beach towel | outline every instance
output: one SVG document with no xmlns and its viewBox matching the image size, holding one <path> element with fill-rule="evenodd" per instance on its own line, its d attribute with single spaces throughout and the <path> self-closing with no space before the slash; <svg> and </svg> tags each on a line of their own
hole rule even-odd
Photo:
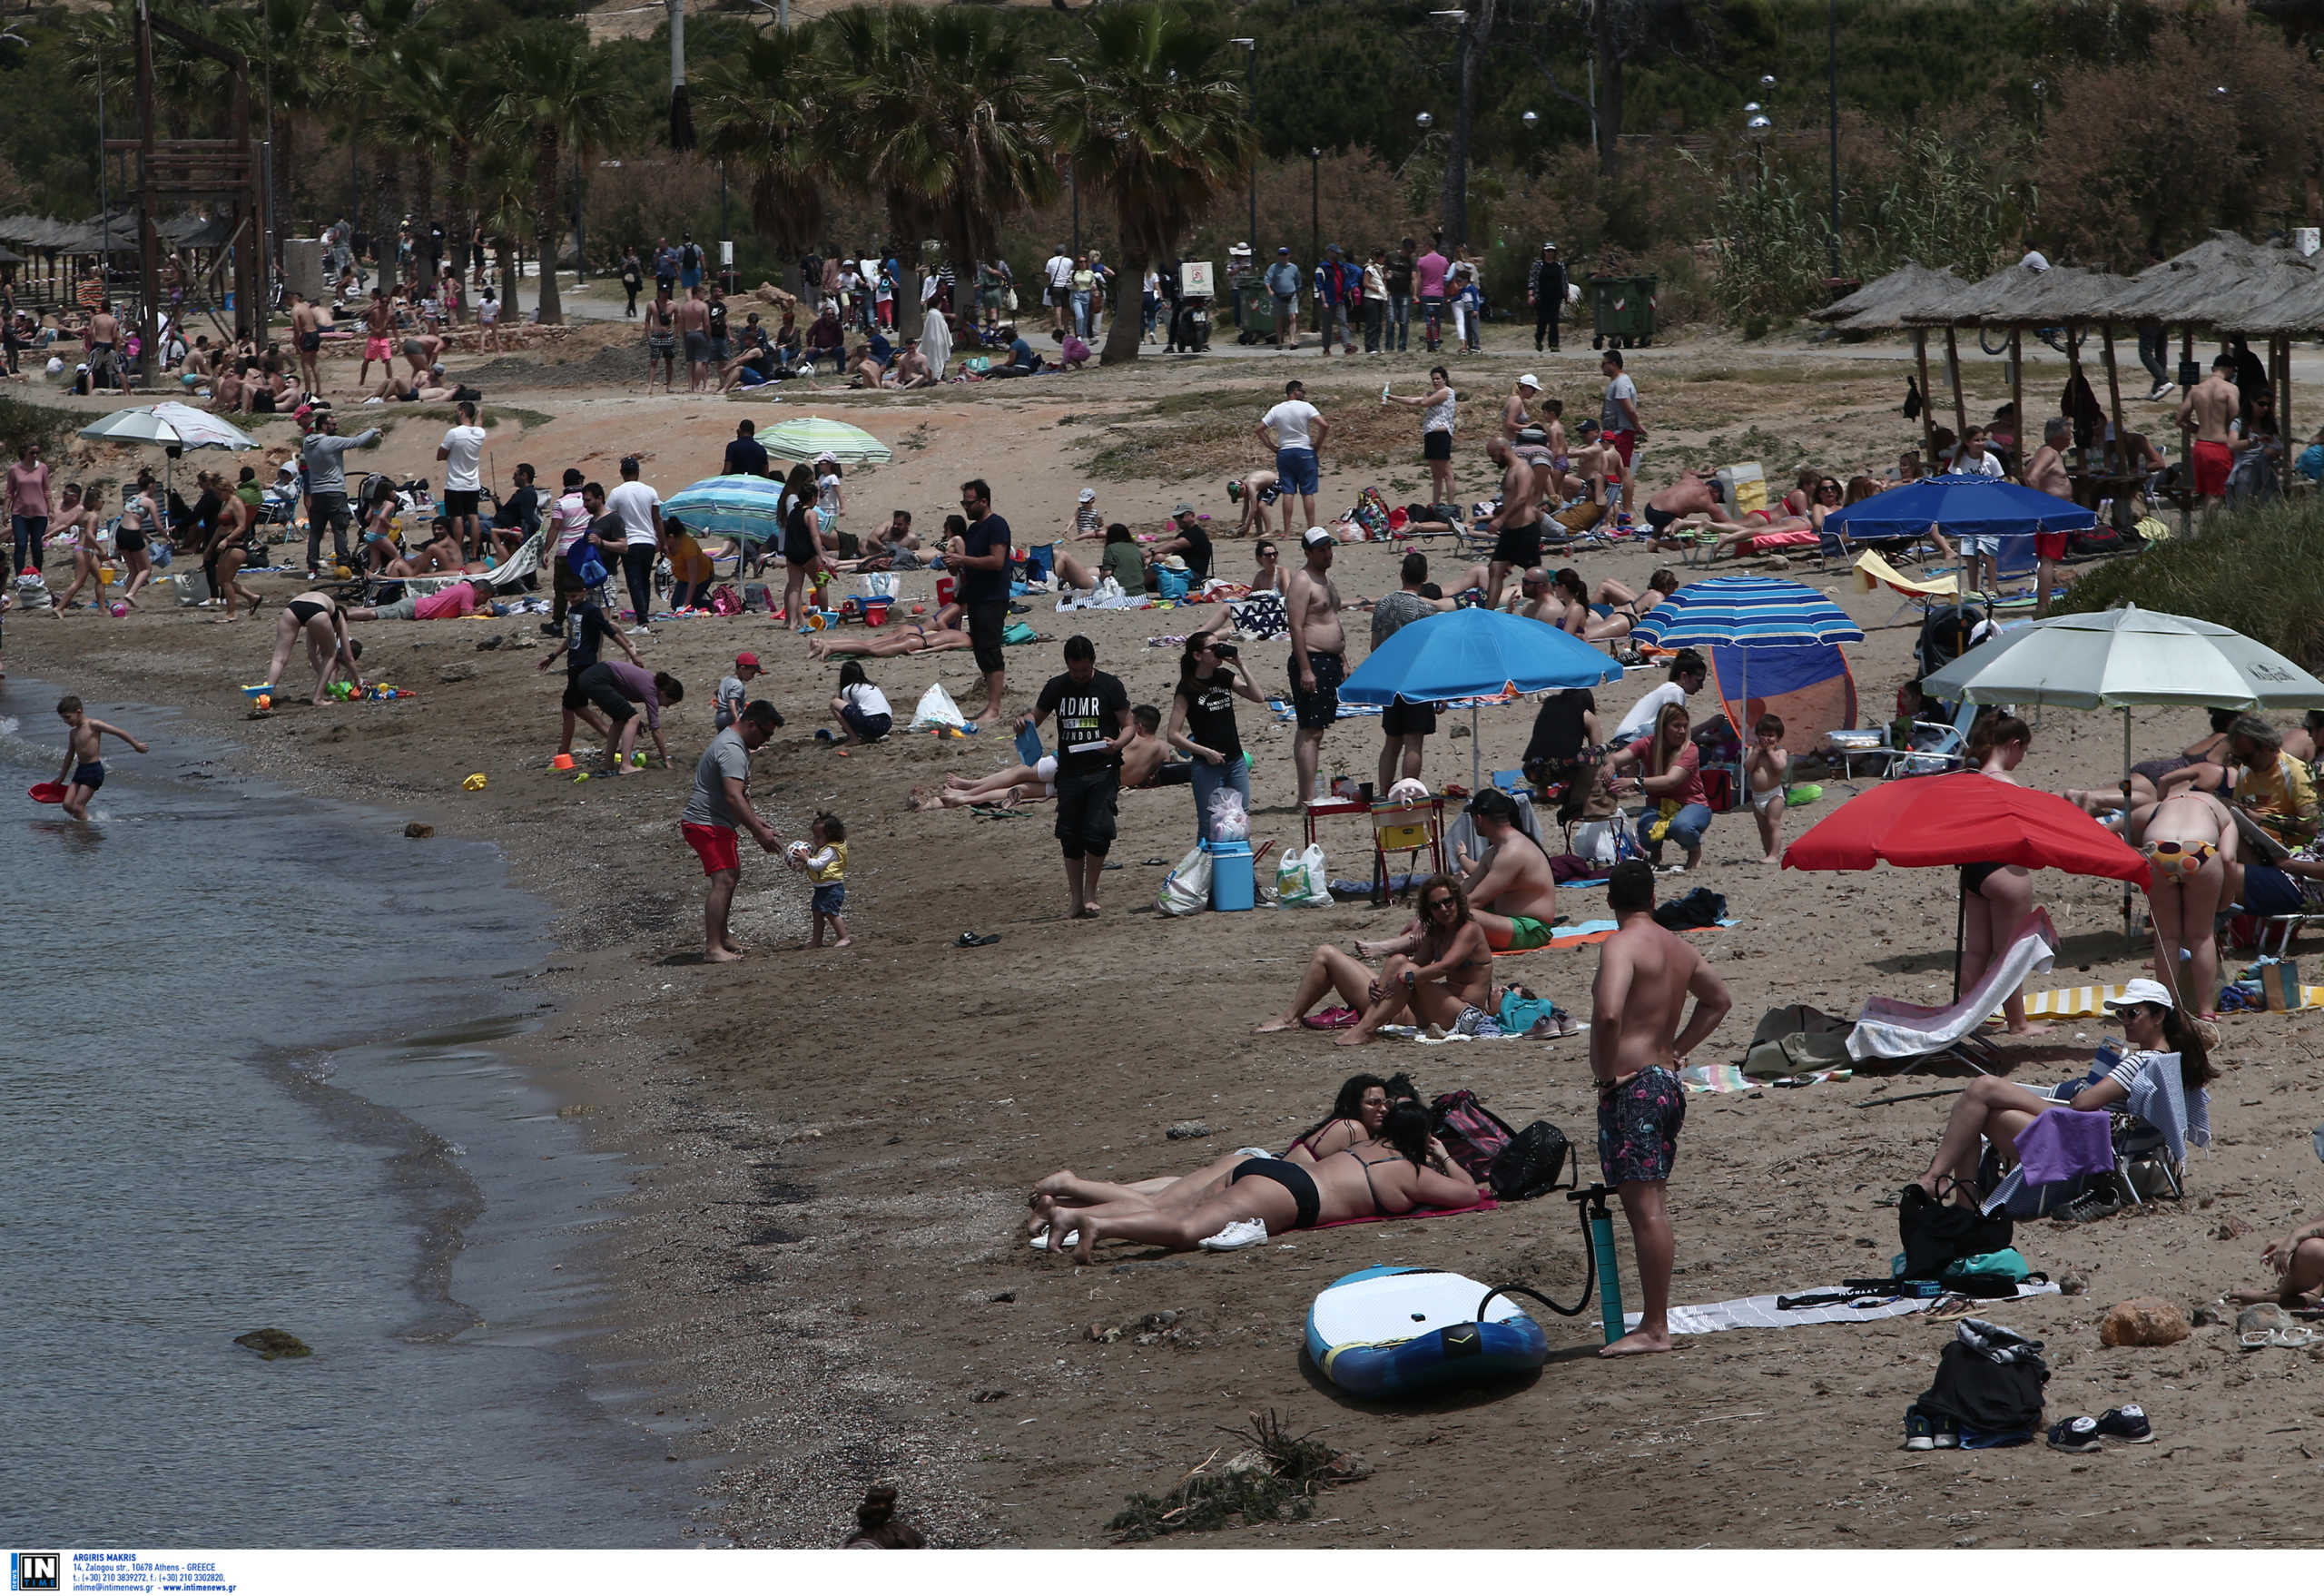
<svg viewBox="0 0 2324 1596">
<path fill-rule="evenodd" d="M 1289 637 L 1287 615 L 1281 594 L 1269 591 L 1252 595 L 1239 602 L 1230 601 L 1228 606 L 1235 618 L 1238 634 L 1252 640 L 1266 640 Z"/>
<path fill-rule="evenodd" d="M 1674 1335 L 1702 1335 L 1738 1329 L 1777 1329 L 1807 1325 L 1876 1320 L 1924 1312 L 1935 1298 L 1875 1299 L 1869 1306 L 1853 1307 L 1845 1303 L 1784 1310 L 1776 1306 L 1781 1296 L 1804 1294 L 1770 1294 L 1698 1305 L 1674 1306 L 1669 1310 L 1669 1328 Z M 2036 1285 L 2020 1284 L 2015 1291 L 2018 1297 L 2057 1293 L 2056 1285 L 2046 1283 Z M 1625 1327 L 1634 1329 L 1643 1315 L 1625 1314 Z"/>
<path fill-rule="evenodd" d="M 1853 1071 L 1847 1068 L 1820 1069 L 1769 1079 L 1750 1076 L 1738 1065 L 1697 1065 L 1684 1067 L 1679 1072 L 1683 1089 L 1692 1093 L 1711 1094 L 1741 1092 L 1768 1087 L 1794 1088 L 1852 1079 Z"/>
<path fill-rule="evenodd" d="M 2060 1107 L 2043 1110 L 2016 1138 L 2016 1148 L 2024 1178 L 2028 1184 L 2045 1185 L 2083 1175 L 2108 1172 L 2113 1165 L 2110 1115 Z"/>
<path fill-rule="evenodd" d="M 1614 920 L 1599 919 L 1581 922 L 1556 934 L 1543 946 L 1552 951 L 1599 943 L 1609 940 L 1619 927 Z M 1512 958 L 1541 950 L 1512 950 L 1495 951 L 1495 958 Z M 1728 918 L 1717 922 L 1718 927 L 1729 927 L 1741 923 L 1738 919 Z M 1712 927 L 1689 928 L 1694 931 L 1716 928 Z"/>
<path fill-rule="evenodd" d="M 2106 1000 L 2122 998 L 2124 990 L 2121 985 L 2093 986 L 2060 989 L 2026 994 L 2026 1011 L 2029 1017 L 2072 1018 L 2101 1016 Z M 2304 1000 L 2309 1006 L 2324 1004 L 2324 986 L 2302 986 Z"/>
<path fill-rule="evenodd" d="M 2175 1162 L 2183 1162 L 2187 1146 L 2207 1147 L 2212 1138 L 2208 1116 L 2209 1090 L 2199 1089 L 2191 1100 L 2186 1097 L 2176 1055 L 2162 1055 L 2153 1059 L 2130 1089 L 2127 1105 L 2129 1111 L 2162 1133 Z"/>
<path fill-rule="evenodd" d="M 1500 1205 L 1494 1197 L 1486 1195 L 1470 1206 L 1453 1208 L 1417 1208 L 1400 1215 L 1370 1215 L 1321 1223 L 1308 1228 L 1321 1229 L 1398 1220 L 1420 1220 L 1495 1210 Z"/>
<path fill-rule="evenodd" d="M 1852 585 L 1858 593 L 1873 591 L 1876 587 L 1886 587 L 1907 597 L 1952 599 L 1958 596 L 1958 576 L 1947 576 L 1940 579 L 1918 581 L 1905 577 L 1877 554 L 1868 550 L 1858 557 L 1852 569 Z"/>
</svg>

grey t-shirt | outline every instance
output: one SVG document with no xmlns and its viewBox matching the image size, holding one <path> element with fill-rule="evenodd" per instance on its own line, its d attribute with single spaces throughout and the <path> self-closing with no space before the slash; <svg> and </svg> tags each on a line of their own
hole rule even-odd
<svg viewBox="0 0 2324 1596">
<path fill-rule="evenodd" d="M 730 675 L 722 678 L 717 686 L 714 696 L 714 723 L 717 730 L 724 731 L 734 724 L 745 704 L 746 695 L 745 685 L 737 675 Z"/>
<path fill-rule="evenodd" d="M 381 433 L 375 428 L 352 436 L 312 432 L 302 441 L 300 452 L 307 477 L 309 495 L 346 494 L 344 452 L 350 448 L 372 448 L 380 441 Z"/>
<path fill-rule="evenodd" d="M 1373 648 L 1377 649 L 1405 625 L 1424 616 L 1436 613 L 1435 606 L 1420 596 L 1400 588 L 1383 596 L 1374 606 L 1371 624 Z"/>
<path fill-rule="evenodd" d="M 740 820 L 728 803 L 724 784 L 726 777 L 749 778 L 749 753 L 737 728 L 730 727 L 718 733 L 707 744 L 696 765 L 694 789 L 681 818 L 683 823 L 723 826 L 730 830 L 737 827 Z"/>
<path fill-rule="evenodd" d="M 1627 430 L 1630 425 L 1619 400 L 1628 399 L 1634 410 L 1639 394 L 1634 381 L 1625 371 L 1610 379 L 1607 386 L 1601 409 L 1600 425 L 1603 431 L 1612 433 Z"/>
</svg>

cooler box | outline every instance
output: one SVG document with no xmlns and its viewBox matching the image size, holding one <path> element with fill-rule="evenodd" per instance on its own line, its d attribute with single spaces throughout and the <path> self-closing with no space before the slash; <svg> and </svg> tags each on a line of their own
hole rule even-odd
<svg viewBox="0 0 2324 1596">
<path fill-rule="evenodd" d="M 1216 911 L 1252 911 L 1256 902 L 1254 857 L 1247 841 L 1206 842 L 1201 846 L 1209 854 L 1212 869 L 1212 907 Z"/>
<path fill-rule="evenodd" d="M 936 582 L 936 599 L 940 606 L 953 603 L 955 590 L 954 579 L 949 576 L 938 576 Z"/>
</svg>

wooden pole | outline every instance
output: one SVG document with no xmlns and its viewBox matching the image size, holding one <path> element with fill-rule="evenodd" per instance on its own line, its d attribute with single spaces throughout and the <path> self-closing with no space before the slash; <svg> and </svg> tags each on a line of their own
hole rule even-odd
<svg viewBox="0 0 2324 1596">
<path fill-rule="evenodd" d="M 1945 342 L 1946 360 L 1950 376 L 1956 423 L 1955 432 L 1956 443 L 1966 433 L 1965 408 L 1955 329 L 1949 322 L 1945 329 Z"/>
<path fill-rule="evenodd" d="M 2126 425 L 2123 413 L 2114 348 L 2112 320 L 2102 320 L 2102 359 L 2108 390 L 2108 399 L 2116 448 L 2120 452 L 2124 474 L 2130 470 Z"/>
<path fill-rule="evenodd" d="M 2026 459 L 2029 436 L 2041 436 L 2038 428 L 2029 434 L 2029 419 L 2024 409 L 2023 396 L 2022 350 L 2022 329 L 2013 325 L 2010 334 L 2010 390 L 2013 411 L 2015 418 L 2018 471 L 2022 478 Z"/>
<path fill-rule="evenodd" d="M 2179 463 L 2181 486 L 2180 497 L 2181 517 L 2180 535 L 2183 537 L 2191 536 L 2193 523 L 2194 487 L 2192 458 L 2192 427 L 2191 419 L 2181 423 L 2181 448 Z M 2191 326 L 2182 326 L 2181 354 L 2182 366 L 2192 364 L 2194 359 Z"/>
<path fill-rule="evenodd" d="M 1916 327 L 1911 330 L 1923 400 L 1921 414 L 1925 461 L 1927 471 L 1933 475 L 1936 472 L 1936 454 L 1934 439 L 1935 426 L 1933 417 L 1935 397 L 1930 386 L 1925 330 Z"/>
<path fill-rule="evenodd" d="M 141 0 L 136 15 L 135 46 L 140 117 L 138 193 L 141 306 L 138 321 L 141 331 L 140 373 L 146 388 L 153 389 L 159 376 L 159 227 L 153 173 L 156 143 L 155 80 L 151 23 L 147 7 Z"/>
<path fill-rule="evenodd" d="M 2291 416 L 2291 395 L 2292 384 L 2290 339 L 2287 336 L 2280 340 L 2281 377 L 2278 393 L 2277 418 L 2279 435 L 2282 446 L 2280 462 L 2280 486 L 2288 493 L 2292 484 L 2296 438 Z"/>
</svg>

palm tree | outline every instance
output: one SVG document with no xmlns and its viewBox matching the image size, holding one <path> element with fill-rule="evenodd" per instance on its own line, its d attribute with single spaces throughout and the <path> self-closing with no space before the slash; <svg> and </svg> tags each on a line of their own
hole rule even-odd
<svg viewBox="0 0 2324 1596">
<path fill-rule="evenodd" d="M 991 253 L 1000 228 L 1010 217 L 1053 196 L 1059 185 L 1038 115 L 1037 82 L 1027 71 L 1015 36 L 981 10 L 854 7 L 832 15 L 828 24 L 837 84 L 846 97 L 849 168 L 882 195 L 897 242 L 931 233 L 943 241 L 956 261 L 971 261 Z"/>
<path fill-rule="evenodd" d="M 1088 44 L 1084 55 L 1053 78 L 1047 105 L 1054 136 L 1072 162 L 1078 182 L 1113 195 L 1122 252 L 1116 306 L 1100 360 L 1107 364 L 1137 360 L 1142 340 L 1141 293 L 1144 275 L 1152 263 L 1168 260 L 1203 212 L 1244 172 L 1252 138 L 1241 86 L 1216 64 L 1227 43 L 1225 34 L 1172 4 L 1141 4 L 1091 10 L 1087 16 Z"/>
<path fill-rule="evenodd" d="M 533 222 L 530 209 L 533 187 L 530 152 L 510 141 L 488 140 L 478 147 L 468 176 L 478 219 L 494 252 L 500 279 L 499 297 L 507 317 L 515 316 L 519 277 L 517 242 Z"/>
<path fill-rule="evenodd" d="M 824 143 L 842 119 L 826 114 L 814 92 L 822 77 L 812 29 L 757 34 L 739 55 L 715 59 L 697 74 L 703 150 L 717 159 L 737 163 L 750 174 L 748 192 L 753 223 L 783 253 L 809 247 L 822 230 L 823 215 L 822 180 L 832 169 Z"/>
<path fill-rule="evenodd" d="M 563 161 L 568 154 L 581 163 L 621 134 L 634 109 L 618 74 L 591 44 L 583 26 L 561 21 L 541 21 L 511 32 L 499 54 L 497 131 L 502 137 L 529 141 L 536 249 L 540 260 L 539 319 L 547 324 L 563 321 L 556 271 L 566 221 L 558 196 Z"/>
<path fill-rule="evenodd" d="M 298 159 L 300 117 L 320 112 L 329 101 L 331 85 L 325 69 L 326 54 L 314 47 L 316 36 L 332 15 L 320 0 L 262 0 L 247 9 L 220 13 L 210 31 L 222 42 L 242 52 L 249 61 L 253 93 L 261 102 L 252 108 L 260 129 L 267 127 L 266 108 L 271 107 L 272 152 L 270 186 L 281 226 L 295 226 L 291 201 L 301 172 Z"/>
</svg>

